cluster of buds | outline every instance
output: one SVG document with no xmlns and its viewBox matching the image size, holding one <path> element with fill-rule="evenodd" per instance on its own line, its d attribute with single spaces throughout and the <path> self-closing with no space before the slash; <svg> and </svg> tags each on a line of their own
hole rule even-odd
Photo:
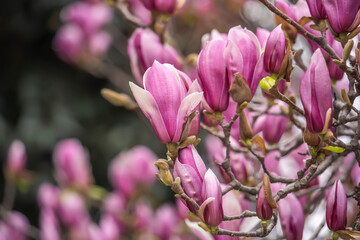
<svg viewBox="0 0 360 240">
<path fill-rule="evenodd" d="M 109 6 L 99 1 L 85 1 L 81 2 L 77 2 L 69 6 L 61 12 L 61 18 L 66 24 L 60 28 L 54 40 L 54 48 L 60 58 L 66 62 L 78 64 L 82 65 L 97 59 L 97 58 L 102 56 L 109 48 L 112 40 L 110 35 L 101 29 L 105 25 L 109 23 L 112 19 L 112 12 Z"/>
</svg>

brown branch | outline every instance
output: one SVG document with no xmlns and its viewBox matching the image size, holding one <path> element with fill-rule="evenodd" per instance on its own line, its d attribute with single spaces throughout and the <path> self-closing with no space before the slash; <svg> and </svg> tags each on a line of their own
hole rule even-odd
<svg viewBox="0 0 360 240">
<path fill-rule="evenodd" d="M 232 220 L 245 218 L 250 217 L 255 217 L 257 216 L 256 212 L 248 211 L 250 210 L 245 210 L 245 211 L 240 214 L 241 215 L 233 216 L 224 216 L 223 220 L 226 221 L 230 221 Z"/>
<path fill-rule="evenodd" d="M 266 229 L 265 229 L 262 227 L 253 232 L 244 232 L 232 231 L 219 228 L 217 232 L 216 231 L 216 235 L 226 235 L 234 237 L 234 236 L 245 237 L 264 237 L 268 235 L 273 229 L 275 226 L 277 222 L 277 213 L 275 213 L 274 215 L 273 213 L 273 218 L 268 225 Z"/>
</svg>

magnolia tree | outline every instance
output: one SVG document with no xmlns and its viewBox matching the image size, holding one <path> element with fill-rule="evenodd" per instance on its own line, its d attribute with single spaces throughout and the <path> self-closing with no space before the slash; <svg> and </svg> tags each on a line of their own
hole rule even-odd
<svg viewBox="0 0 360 240">
<path fill-rule="evenodd" d="M 109 168 L 108 177 L 114 189 L 111 193 L 93 183 L 87 150 L 75 139 L 62 140 L 54 149 L 53 160 L 58 187 L 45 182 L 38 191 L 38 200 L 40 208 L 39 229 L 29 225 L 25 216 L 12 210 L 15 184 L 27 178 L 25 146 L 18 140 L 10 146 L 6 166 L 6 195 L 1 211 L 3 218 L 0 227 L 1 239 L 25 239 L 29 237 L 44 239 L 167 239 L 255 239 L 259 238 L 297 240 L 302 239 L 360 239 L 360 185 L 360 113 L 359 107 L 360 83 L 359 64 L 360 0 L 313 0 L 289 2 L 278 0 L 274 3 L 267 0 L 229 1 L 232 7 L 244 11 L 262 7 L 266 14 L 273 12 L 275 28 L 267 30 L 258 27 L 254 33 L 243 26 L 227 26 L 229 32 L 221 33 L 215 29 L 201 38 L 201 49 L 184 57 L 175 47 L 173 33 L 182 34 L 172 22 L 192 14 L 211 22 L 210 15 L 215 13 L 220 4 L 209 0 L 130 0 L 102 2 L 95 0 L 77 2 L 65 8 L 60 14 L 64 24 L 58 32 L 54 41 L 54 49 L 63 60 L 93 74 L 107 78 L 124 93 L 118 93 L 109 89 L 102 89 L 101 93 L 111 104 L 144 114 L 153 128 L 158 139 L 167 149 L 159 159 L 146 146 L 137 146 L 116 156 Z M 137 26 L 127 43 L 127 53 L 135 81 L 128 84 L 126 74 L 114 66 L 105 56 L 109 48 L 117 44 L 109 32 L 114 11 L 119 11 L 128 22 Z M 157 178 L 175 193 L 176 205 L 166 204 L 154 209 L 146 198 L 146 193 Z M 205 145 L 206 156 L 200 156 L 197 149 L 199 143 Z M 100 218 L 95 218 L 88 213 L 93 208 L 100 209 Z M 202 142 L 198 136 L 200 131 L 207 134 Z"/>
</svg>

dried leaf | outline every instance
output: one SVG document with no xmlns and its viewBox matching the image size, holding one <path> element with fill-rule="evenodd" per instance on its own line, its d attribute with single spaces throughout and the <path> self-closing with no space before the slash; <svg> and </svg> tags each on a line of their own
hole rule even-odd
<svg viewBox="0 0 360 240">
<path fill-rule="evenodd" d="M 233 100 L 238 103 L 241 104 L 244 102 L 250 102 L 252 98 L 251 90 L 250 89 L 247 82 L 244 77 L 240 73 L 236 73 L 234 76 L 232 83 L 229 90 L 230 95 Z"/>
<path fill-rule="evenodd" d="M 101 90 L 101 95 L 108 101 L 115 106 L 124 107 L 129 110 L 133 110 L 137 108 L 139 106 L 126 94 L 122 93 L 118 93 L 112 90 L 104 88 L 104 89 Z"/>
<path fill-rule="evenodd" d="M 312 21 L 310 17 L 307 17 L 305 16 L 301 18 L 298 22 L 301 26 L 303 26 L 310 22 L 311 21 Z"/>
<path fill-rule="evenodd" d="M 259 146 L 260 149 L 263 154 L 264 154 L 266 150 L 265 145 L 265 143 L 263 139 L 258 135 L 257 135 L 253 137 L 251 141 L 258 146 Z"/>
<path fill-rule="evenodd" d="M 289 39 L 286 38 L 285 40 L 286 40 L 285 44 L 286 43 L 285 47 L 286 45 L 286 50 L 285 55 L 282 62 L 279 72 L 279 76 L 281 76 L 285 74 L 286 74 L 289 63 L 289 58 L 291 51 L 291 45 Z"/>
<path fill-rule="evenodd" d="M 320 27 L 316 25 L 310 25 L 310 28 L 317 31 L 320 31 Z"/>
<path fill-rule="evenodd" d="M 346 240 L 351 239 L 360 240 L 360 233 L 359 231 L 349 230 L 341 230 L 337 231 L 337 232 L 342 239 Z"/>
<path fill-rule="evenodd" d="M 245 111 L 241 111 L 239 115 L 239 126 L 240 136 L 242 140 L 244 140 L 251 139 L 253 136 L 253 131 L 249 122 L 246 114 Z"/>
<path fill-rule="evenodd" d="M 272 195 L 272 193 L 270 181 L 268 176 L 265 172 L 263 179 L 263 187 L 264 195 L 269 205 L 273 208 L 278 208 L 278 206 Z"/>
</svg>

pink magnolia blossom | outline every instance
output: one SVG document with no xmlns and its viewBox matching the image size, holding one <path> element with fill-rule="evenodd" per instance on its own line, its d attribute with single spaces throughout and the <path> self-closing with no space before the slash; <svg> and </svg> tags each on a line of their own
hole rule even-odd
<svg viewBox="0 0 360 240">
<path fill-rule="evenodd" d="M 155 169 L 154 163 L 157 158 L 151 150 L 144 146 L 137 146 L 127 152 L 123 152 L 117 155 L 109 167 L 109 176 L 112 183 L 115 188 L 120 194 L 124 194 L 124 196 L 129 197 L 136 191 L 139 186 L 151 186 L 155 179 L 156 167 Z"/>
<path fill-rule="evenodd" d="M 303 235 L 304 221 L 304 216 L 303 209 L 299 201 L 292 192 L 291 194 L 287 195 L 284 199 L 282 199 L 278 202 L 279 210 L 280 221 L 281 225 L 284 235 L 287 240 L 301 240 Z"/>
<path fill-rule="evenodd" d="M 73 185 L 77 187 L 84 188 L 88 187 L 92 180 L 91 171 L 91 167 L 89 161 L 89 156 L 87 151 L 81 144 L 78 140 L 74 139 L 67 139 L 59 142 L 55 148 L 53 155 L 53 161 L 55 166 L 56 176 L 57 180 L 62 184 L 67 185 Z"/>
<path fill-rule="evenodd" d="M 206 173 L 204 177 L 204 182 L 202 186 L 202 199 L 204 200 L 203 204 L 205 207 L 203 215 L 204 221 L 208 224 L 212 226 L 218 226 L 222 222 L 224 213 L 222 206 L 223 206 L 222 199 L 222 192 L 220 184 L 215 174 L 209 169 Z"/>
<path fill-rule="evenodd" d="M 152 66 L 154 59 L 160 63 L 168 63 L 174 65 L 175 68 L 180 69 L 179 55 L 174 48 L 167 44 L 161 43 L 160 39 L 152 30 L 148 29 L 143 29 L 139 28 L 134 31 L 128 42 L 127 52 L 130 59 L 131 67 L 132 72 L 139 84 L 143 86 L 143 75 L 148 68 Z"/>
<path fill-rule="evenodd" d="M 349 0 L 345 1 L 341 0 L 322 0 L 322 4 L 325 9 L 326 14 L 328 19 L 328 21 L 331 27 L 335 32 L 340 33 L 345 31 L 349 32 L 355 29 L 360 23 L 360 1 L 356 0 Z"/>
<path fill-rule="evenodd" d="M 328 69 L 324 58 L 319 48 L 315 52 L 311 58 L 310 64 L 301 81 L 300 90 L 300 95 L 302 103 L 304 107 L 307 126 L 310 132 L 316 133 L 320 133 L 323 129 L 326 123 L 325 123 L 327 111 L 330 109 L 331 111 L 331 115 L 329 121 L 328 126 L 331 126 L 332 122 L 332 103 L 331 82 Z"/>
<path fill-rule="evenodd" d="M 197 81 L 194 81 L 187 91 L 182 77 L 186 74 L 179 74 L 180 71 L 176 70 L 172 65 L 166 64 L 161 64 L 155 60 L 151 68 L 148 69 L 144 75 L 144 89 L 141 88 L 130 82 L 130 87 L 139 106 L 152 125 L 160 141 L 164 143 L 175 142 L 179 141 L 188 116 L 198 107 L 202 98 L 202 92 L 198 92 L 199 87 Z"/>
<path fill-rule="evenodd" d="M 25 170 L 27 159 L 26 151 L 25 146 L 22 141 L 16 140 L 14 141 L 13 141 L 8 150 L 6 162 L 6 167 L 9 172 L 14 175 L 18 175 L 22 173 Z"/>
<path fill-rule="evenodd" d="M 267 40 L 264 53 L 264 69 L 269 73 L 273 73 L 278 74 L 280 70 L 281 65 L 285 56 L 285 49 L 286 51 L 285 42 L 285 36 L 283 31 L 281 27 L 281 25 L 279 25 L 271 32 Z"/>
<path fill-rule="evenodd" d="M 340 180 L 337 180 L 333 186 L 327 197 L 326 212 L 326 220 L 328 228 L 333 231 L 342 230 L 344 230 L 346 226 L 346 222 L 347 220 L 346 216 L 347 210 L 347 199 L 345 191 L 343 186 Z"/>
</svg>

